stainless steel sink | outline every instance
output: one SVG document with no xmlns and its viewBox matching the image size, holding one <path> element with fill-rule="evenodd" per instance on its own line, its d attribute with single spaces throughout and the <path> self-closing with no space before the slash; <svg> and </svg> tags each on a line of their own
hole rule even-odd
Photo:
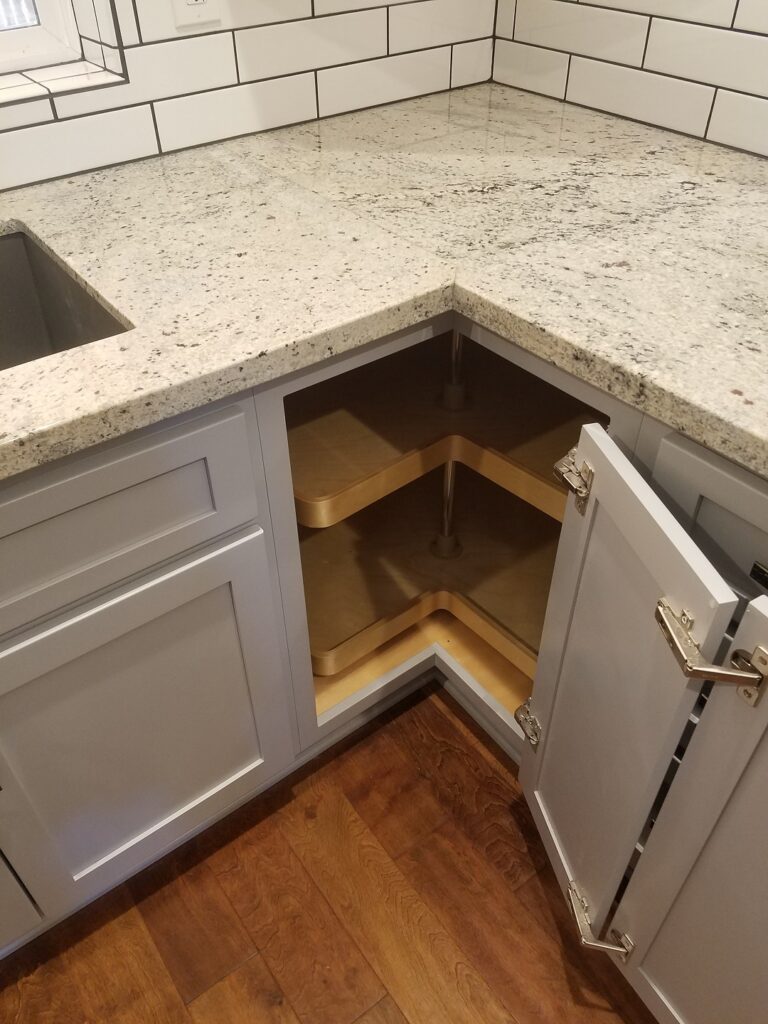
<svg viewBox="0 0 768 1024">
<path fill-rule="evenodd" d="M 59 262 L 27 234 L 18 231 L 0 235 L 0 370 L 121 333 L 129 329 L 128 325 L 120 320 L 93 295 Z"/>
</svg>

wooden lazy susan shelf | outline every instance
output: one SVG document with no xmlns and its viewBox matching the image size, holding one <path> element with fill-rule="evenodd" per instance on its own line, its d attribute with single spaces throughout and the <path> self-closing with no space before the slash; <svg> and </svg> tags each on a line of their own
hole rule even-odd
<svg viewBox="0 0 768 1024">
<path fill-rule="evenodd" d="M 552 465 L 569 450 L 584 423 L 602 419 L 595 411 L 478 345 L 467 345 L 462 357 L 462 376 L 466 379 L 467 399 L 465 407 L 454 412 L 441 405 L 442 383 L 450 374 L 450 338 L 441 337 L 349 372 L 286 398 L 285 406 L 297 516 L 302 525 L 318 528 L 331 526 L 451 460 L 458 461 L 558 521 L 562 521 L 566 494 L 552 476 Z"/>
<path fill-rule="evenodd" d="M 431 545 L 439 529 L 442 474 L 436 470 L 327 530 L 300 529 L 300 548 L 306 594 L 313 668 L 317 677 L 341 672 L 437 611 L 448 612 L 524 672 L 532 676 L 538 649 L 559 532 L 559 524 L 465 467 L 459 467 L 456 480 L 455 527 L 463 549 L 459 558 L 445 559 L 432 554 Z"/>
</svg>

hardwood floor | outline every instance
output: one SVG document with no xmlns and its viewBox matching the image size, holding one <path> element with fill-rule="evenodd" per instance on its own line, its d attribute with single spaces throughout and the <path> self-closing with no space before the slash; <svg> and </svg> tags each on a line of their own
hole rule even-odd
<svg viewBox="0 0 768 1024">
<path fill-rule="evenodd" d="M 433 1024 L 652 1024 L 652 1019 L 608 959 L 581 950 L 517 784 L 515 767 L 440 689 L 424 690 L 299 773 L 0 964 L 0 1021 L 9 1024 Z"/>
</svg>

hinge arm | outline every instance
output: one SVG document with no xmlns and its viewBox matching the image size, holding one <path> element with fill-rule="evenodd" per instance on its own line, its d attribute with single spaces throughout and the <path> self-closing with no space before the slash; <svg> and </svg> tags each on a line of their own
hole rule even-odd
<svg viewBox="0 0 768 1024">
<path fill-rule="evenodd" d="M 611 935 L 615 942 L 605 942 L 597 938 L 593 933 L 588 904 L 575 882 L 570 881 L 567 893 L 570 908 L 579 932 L 581 945 L 587 948 L 618 955 L 622 962 L 627 962 L 635 947 L 631 939 L 626 934 L 621 934 L 614 930 Z"/>
<path fill-rule="evenodd" d="M 688 678 L 736 684 L 739 688 L 739 693 L 749 704 L 756 705 L 765 687 L 768 676 L 768 650 L 761 646 L 756 647 L 752 655 L 745 651 L 734 651 L 730 666 L 714 665 L 707 662 L 691 633 L 693 618 L 685 609 L 677 616 L 666 597 L 657 602 L 655 617 L 668 644 L 684 675 Z"/>
</svg>

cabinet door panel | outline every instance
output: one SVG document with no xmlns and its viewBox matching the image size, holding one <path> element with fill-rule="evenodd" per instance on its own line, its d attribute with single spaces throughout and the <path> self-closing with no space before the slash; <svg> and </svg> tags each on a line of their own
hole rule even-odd
<svg viewBox="0 0 768 1024">
<path fill-rule="evenodd" d="M 539 748 L 526 747 L 520 776 L 562 885 L 575 880 L 587 901 L 595 931 L 603 925 L 701 685 L 685 680 L 654 618 L 657 601 L 666 596 L 676 610 L 688 609 L 695 618 L 694 635 L 707 657 L 713 657 L 736 603 L 734 595 L 603 430 L 596 425 L 583 428 L 576 462 L 586 461 L 595 473 L 585 516 L 579 515 L 571 498 L 558 554 L 531 706 L 542 728 Z"/>
<path fill-rule="evenodd" d="M 21 938 L 40 924 L 40 916 L 0 854 L 0 949 Z"/>
<path fill-rule="evenodd" d="M 761 957 L 768 906 L 766 783 L 768 779 L 768 698 L 764 696 L 755 708 L 747 704 L 732 685 L 716 684 L 613 921 L 616 926 L 633 937 L 636 948 L 624 971 L 661 1020 L 683 1024 L 751 1024 L 764 1019 L 768 1002 L 768 976 Z M 759 644 L 768 647 L 768 598 L 760 597 L 748 606 L 733 645 L 751 652 Z"/>
<path fill-rule="evenodd" d="M 9 779 L 7 801 L 16 801 L 16 829 L 9 829 L 6 843 L 40 847 L 42 834 L 49 836 L 51 888 L 80 897 L 105 888 L 259 785 L 291 760 L 292 756 L 279 645 L 262 534 L 259 530 L 7 649 L 0 658 L 4 670 L 0 704 L 0 772 Z M 3 802 L 0 798 L 0 831 L 4 825 Z M 25 863 L 18 851 L 12 859 Z"/>
</svg>

